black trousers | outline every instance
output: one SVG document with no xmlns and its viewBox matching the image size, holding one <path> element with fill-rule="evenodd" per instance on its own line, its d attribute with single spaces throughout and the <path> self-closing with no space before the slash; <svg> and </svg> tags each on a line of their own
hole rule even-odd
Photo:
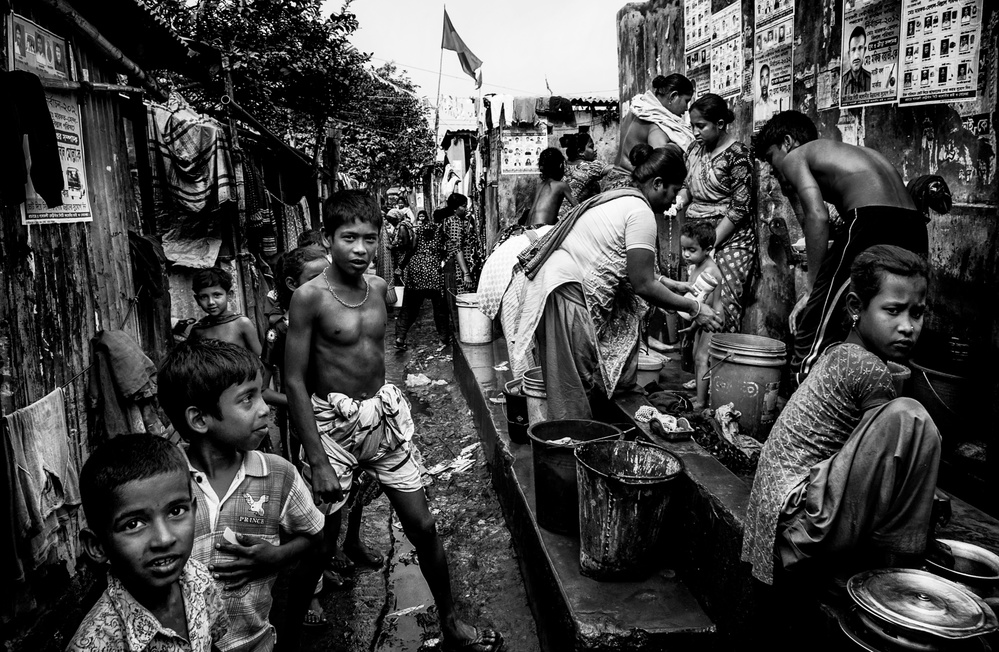
<svg viewBox="0 0 999 652">
<path fill-rule="evenodd" d="M 440 290 L 416 289 L 411 289 L 407 287 L 404 294 L 400 325 L 397 331 L 397 337 L 404 340 L 409 330 L 418 318 L 422 305 L 427 298 L 431 301 L 436 329 L 441 340 L 446 341 L 450 339 L 450 325 L 447 305 Z"/>
</svg>

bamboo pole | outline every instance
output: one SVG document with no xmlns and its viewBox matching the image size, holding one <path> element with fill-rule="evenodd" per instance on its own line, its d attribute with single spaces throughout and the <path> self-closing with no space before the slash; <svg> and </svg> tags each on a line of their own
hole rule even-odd
<svg viewBox="0 0 999 652">
<path fill-rule="evenodd" d="M 103 54 L 134 78 L 159 101 L 165 101 L 168 96 L 166 92 L 136 64 L 110 42 L 89 22 L 84 18 L 65 0 L 40 0 L 61 15 L 72 28 L 88 40 Z"/>
</svg>

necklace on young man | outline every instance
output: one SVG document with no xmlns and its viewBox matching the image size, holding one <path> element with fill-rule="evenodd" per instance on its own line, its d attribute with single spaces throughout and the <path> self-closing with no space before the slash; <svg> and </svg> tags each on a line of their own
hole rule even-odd
<svg viewBox="0 0 999 652">
<path fill-rule="evenodd" d="M 324 270 L 323 275 L 329 291 L 337 302 L 349 309 L 355 309 L 360 307 L 365 304 L 368 298 L 370 290 L 370 284 L 362 278 L 365 283 L 365 295 L 361 302 L 354 304 L 348 303 L 338 296 L 331 284 L 328 277 L 329 265 Z"/>
</svg>

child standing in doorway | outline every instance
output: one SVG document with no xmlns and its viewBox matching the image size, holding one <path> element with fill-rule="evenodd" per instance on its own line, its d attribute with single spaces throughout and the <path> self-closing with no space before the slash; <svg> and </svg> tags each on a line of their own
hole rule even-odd
<svg viewBox="0 0 999 652">
<path fill-rule="evenodd" d="M 252 321 L 243 315 L 231 311 L 230 303 L 234 297 L 232 277 L 223 269 L 214 267 L 197 271 L 192 278 L 192 290 L 199 306 L 207 315 L 192 326 L 188 339 L 216 339 L 231 343 L 249 350 L 259 357 L 262 349 L 256 329 Z"/>
</svg>

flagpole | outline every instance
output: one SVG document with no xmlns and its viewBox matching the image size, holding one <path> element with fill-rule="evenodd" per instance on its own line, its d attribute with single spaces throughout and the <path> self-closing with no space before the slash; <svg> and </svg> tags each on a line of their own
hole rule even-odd
<svg viewBox="0 0 999 652">
<path fill-rule="evenodd" d="M 438 139 L 439 117 L 440 94 L 442 71 L 444 44 L 442 38 L 442 42 L 440 54 L 438 78 L 437 97 L 435 107 L 434 135 L 435 141 L 435 148 L 439 143 Z M 443 5 L 444 12 L 446 12 L 446 5 Z"/>
</svg>

